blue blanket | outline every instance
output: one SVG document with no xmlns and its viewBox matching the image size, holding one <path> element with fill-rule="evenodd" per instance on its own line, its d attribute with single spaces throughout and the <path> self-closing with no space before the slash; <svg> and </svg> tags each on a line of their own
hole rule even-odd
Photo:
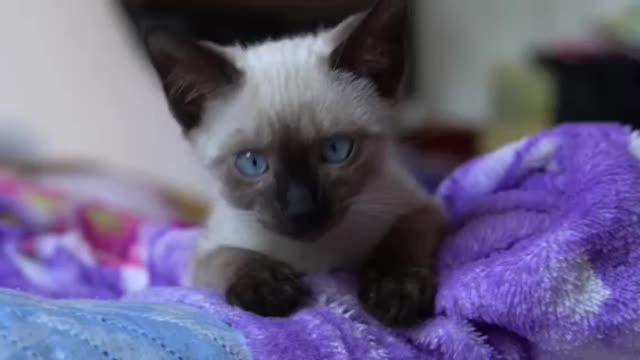
<svg viewBox="0 0 640 360">
<path fill-rule="evenodd" d="M 0 359 L 102 359 L 107 360 L 126 359 L 149 360 L 225 359 L 238 360 L 251 359 L 244 337 L 211 315 L 191 307 L 170 303 L 160 303 L 112 302 L 83 300 L 69 301 L 45 301 L 13 291 L 0 291 Z"/>
</svg>

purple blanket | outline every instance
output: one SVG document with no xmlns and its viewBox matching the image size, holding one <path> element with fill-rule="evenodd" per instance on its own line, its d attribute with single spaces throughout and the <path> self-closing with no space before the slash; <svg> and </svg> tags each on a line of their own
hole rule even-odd
<svg viewBox="0 0 640 360">
<path fill-rule="evenodd" d="M 640 185 L 640 136 L 623 127 L 614 125 L 586 124 L 559 127 L 472 161 L 458 170 L 442 184 L 437 194 L 449 210 L 452 221 L 451 231 L 440 255 L 440 289 L 437 300 L 438 316 L 416 328 L 403 331 L 384 329 L 359 308 L 350 275 L 320 276 L 309 279 L 315 290 L 315 304 L 287 319 L 269 319 L 257 317 L 226 305 L 217 294 L 171 286 L 179 285 L 189 252 L 198 231 L 173 229 L 141 223 L 136 229 L 135 251 L 126 251 L 125 262 L 100 261 L 73 246 L 72 240 L 23 247 L 25 236 L 38 223 L 22 220 L 24 229 L 0 230 L 0 285 L 52 297 L 94 296 L 107 299 L 124 295 L 128 300 L 183 303 L 214 315 L 243 334 L 254 359 L 556 359 L 637 359 L 640 352 Z M 14 223 L 17 214 L 29 220 L 23 209 L 12 214 Z M 48 241 L 65 235 L 38 236 Z"/>
</svg>

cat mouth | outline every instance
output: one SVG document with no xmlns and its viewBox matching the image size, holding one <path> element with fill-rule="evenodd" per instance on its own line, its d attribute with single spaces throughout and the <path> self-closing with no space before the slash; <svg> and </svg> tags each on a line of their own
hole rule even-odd
<svg viewBox="0 0 640 360">
<path fill-rule="evenodd" d="M 280 211 L 276 211 L 270 212 L 270 216 L 264 217 L 260 220 L 263 226 L 274 233 L 294 242 L 305 243 L 313 243 L 319 241 L 328 233 L 340 223 L 347 209 L 341 206 L 329 206 L 315 209 L 309 212 L 296 214 L 293 216 L 290 214 L 286 215 Z"/>
<path fill-rule="evenodd" d="M 318 241 L 329 232 L 338 224 L 340 217 L 337 213 L 333 212 L 329 213 L 319 214 L 290 218 L 280 218 L 273 230 L 274 230 L 292 241 L 303 243 L 312 243 Z"/>
<path fill-rule="evenodd" d="M 314 219 L 297 219 L 281 227 L 281 232 L 291 240 L 304 243 L 311 243 L 317 241 L 331 229 L 333 222 L 328 218 L 316 218 Z"/>
</svg>

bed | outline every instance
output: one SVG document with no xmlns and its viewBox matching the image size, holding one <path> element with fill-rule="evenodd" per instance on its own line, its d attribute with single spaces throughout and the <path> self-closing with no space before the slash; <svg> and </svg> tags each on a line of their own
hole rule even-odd
<svg viewBox="0 0 640 360">
<path fill-rule="evenodd" d="M 286 319 L 262 318 L 227 305 L 218 293 L 183 286 L 187 262 L 201 229 L 171 211 L 159 211 L 161 197 L 149 196 L 154 212 L 110 202 L 74 195 L 74 189 L 12 171 L 0 173 L 0 359 L 460 359 L 638 359 L 640 345 L 640 135 L 621 125 L 595 123 L 566 125 L 526 138 L 462 165 L 440 185 L 435 195 L 447 208 L 451 221 L 450 231 L 439 257 L 439 288 L 436 317 L 412 329 L 394 330 L 381 327 L 358 306 L 351 274 L 317 274 L 307 279 L 314 290 L 313 304 Z M 153 194 L 145 184 L 139 191 Z"/>
</svg>

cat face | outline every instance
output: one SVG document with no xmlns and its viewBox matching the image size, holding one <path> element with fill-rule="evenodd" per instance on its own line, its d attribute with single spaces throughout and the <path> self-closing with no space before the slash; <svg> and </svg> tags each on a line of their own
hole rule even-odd
<svg viewBox="0 0 640 360">
<path fill-rule="evenodd" d="M 340 220 L 348 209 L 350 203 L 382 169 L 389 140 L 387 129 L 392 116 L 390 106 L 403 74 L 404 37 L 406 5 L 404 1 L 382 0 L 367 13 L 351 17 L 334 29 L 316 34 L 268 42 L 249 47 L 222 48 L 209 44 L 200 44 L 168 33 L 158 32 L 147 37 L 147 46 L 152 61 L 160 76 L 171 109 L 197 153 L 211 171 L 218 187 L 217 192 L 230 205 L 258 219 L 265 227 L 299 241 L 311 241 L 318 238 Z"/>
<path fill-rule="evenodd" d="M 345 132 L 317 138 L 306 139 L 288 131 L 279 134 L 270 145 L 261 148 L 242 146 L 223 154 L 213 165 L 214 173 L 221 177 L 224 198 L 235 207 L 250 211 L 268 228 L 300 241 L 312 241 L 329 229 L 344 215 L 349 206 L 349 201 L 361 191 L 376 173 L 384 144 L 383 137 L 379 134 L 360 132 Z"/>
</svg>

